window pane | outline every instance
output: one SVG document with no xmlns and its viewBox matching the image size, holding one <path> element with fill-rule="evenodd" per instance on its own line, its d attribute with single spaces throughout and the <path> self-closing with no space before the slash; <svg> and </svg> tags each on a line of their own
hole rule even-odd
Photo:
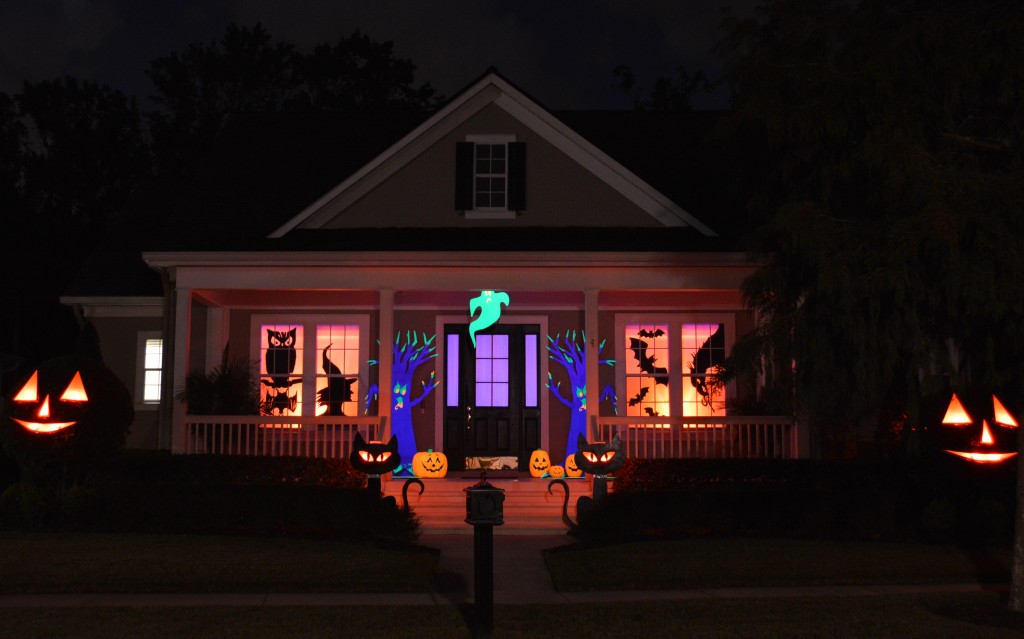
<svg viewBox="0 0 1024 639">
<path fill-rule="evenodd" d="M 145 372 L 144 376 L 143 395 L 143 402 L 159 402 L 160 398 L 160 389 L 162 373 L 160 370 L 151 370 Z"/>
<path fill-rule="evenodd" d="M 476 395 L 475 402 L 477 406 L 487 407 L 492 406 L 491 391 L 491 383 L 476 383 Z"/>
<path fill-rule="evenodd" d="M 492 385 L 492 403 L 489 405 L 496 407 L 507 407 L 509 403 L 508 383 L 496 383 Z"/>
<path fill-rule="evenodd" d="M 492 347 L 492 335 L 476 335 L 476 356 L 478 359 L 483 358 L 488 359 L 491 357 Z"/>
<path fill-rule="evenodd" d="M 446 406 L 451 407 L 457 407 L 459 404 L 459 390 L 458 386 L 459 372 L 459 335 L 455 334 L 447 334 L 446 359 Z"/>
<path fill-rule="evenodd" d="M 162 339 L 147 339 L 145 343 L 144 369 L 158 369 L 162 367 Z"/>
<path fill-rule="evenodd" d="M 260 352 L 261 394 L 261 410 L 264 415 L 302 415 L 302 385 L 304 337 L 302 324 L 262 324 L 260 328 L 261 344 Z"/>
<path fill-rule="evenodd" d="M 682 358 L 685 370 L 681 386 L 683 415 L 711 415 L 724 408 L 725 398 L 721 392 L 717 392 L 706 384 L 707 375 L 715 372 L 724 361 L 725 355 L 725 346 L 724 325 L 718 324 L 691 323 L 681 325 Z"/>
<path fill-rule="evenodd" d="M 626 365 L 626 415 L 657 416 L 667 416 L 671 415 L 669 389 L 670 373 L 668 369 L 669 355 L 669 328 L 667 324 L 630 324 L 625 327 Z"/>
<path fill-rule="evenodd" d="M 492 381 L 492 377 L 491 373 L 492 363 L 490 359 L 478 359 L 476 362 L 476 382 L 488 382 Z"/>
<path fill-rule="evenodd" d="M 539 377 L 537 347 L 538 335 L 528 334 L 524 336 L 525 338 L 525 355 L 524 359 L 525 377 L 524 383 L 525 397 L 525 405 L 529 407 L 536 407 L 538 398 L 538 381 Z"/>
</svg>

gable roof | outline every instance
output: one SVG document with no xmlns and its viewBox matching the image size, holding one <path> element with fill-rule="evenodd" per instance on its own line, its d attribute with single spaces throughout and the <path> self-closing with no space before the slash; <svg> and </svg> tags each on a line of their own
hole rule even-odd
<svg viewBox="0 0 1024 639">
<path fill-rule="evenodd" d="M 278 238 L 299 227 L 314 227 L 335 217 L 365 192 L 399 171 L 410 161 L 489 105 L 495 105 L 502 109 L 665 226 L 690 226 L 706 236 L 717 235 L 712 229 L 564 123 L 505 79 L 495 70 L 491 69 L 481 78 L 453 98 L 442 108 L 293 217 L 271 233 L 269 237 Z"/>
</svg>

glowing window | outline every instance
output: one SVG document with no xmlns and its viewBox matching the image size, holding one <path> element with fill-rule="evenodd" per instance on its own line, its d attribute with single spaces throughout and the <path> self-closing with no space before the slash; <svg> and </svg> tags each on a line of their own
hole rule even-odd
<svg viewBox="0 0 1024 639">
<path fill-rule="evenodd" d="M 315 377 L 316 399 L 316 415 L 358 415 L 359 375 L 361 363 L 360 352 L 360 326 L 348 324 L 332 325 L 316 325 L 316 347 L 318 364 Z"/>
<path fill-rule="evenodd" d="M 300 324 L 261 324 L 260 329 L 261 344 L 259 361 L 260 371 L 261 413 L 268 415 L 302 415 L 302 386 L 304 343 L 304 326 Z"/>
<path fill-rule="evenodd" d="M 498 407 L 507 407 L 509 403 L 509 355 L 508 351 L 509 339 L 508 335 L 477 335 L 477 341 L 475 357 L 476 363 L 475 404 L 479 406 Z"/>
<path fill-rule="evenodd" d="M 725 326 L 720 324 L 684 323 L 681 327 L 681 343 L 684 372 L 681 386 L 683 415 L 711 415 L 721 411 L 724 400 L 721 392 L 707 383 L 707 375 L 714 374 L 725 359 Z"/>
<path fill-rule="evenodd" d="M 667 324 L 627 324 L 625 328 L 625 349 L 626 415 L 667 416 L 671 415 L 669 386 L 671 377 L 669 366 L 669 328 Z"/>
<path fill-rule="evenodd" d="M 159 331 L 143 331 L 138 333 L 137 341 L 135 400 L 137 409 L 152 410 L 158 406 L 161 398 L 161 393 L 163 358 L 163 341 Z"/>
</svg>

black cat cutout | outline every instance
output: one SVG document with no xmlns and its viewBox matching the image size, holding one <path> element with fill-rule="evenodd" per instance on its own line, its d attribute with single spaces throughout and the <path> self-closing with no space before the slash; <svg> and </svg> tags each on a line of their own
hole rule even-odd
<svg viewBox="0 0 1024 639">
<path fill-rule="evenodd" d="M 328 375 L 327 386 L 319 390 L 317 394 L 317 401 L 319 405 L 327 407 L 326 415 L 333 416 L 344 416 L 344 403 L 351 401 L 352 397 L 352 386 L 358 379 L 341 377 L 342 371 L 328 357 L 328 350 L 333 344 L 329 344 L 322 352 L 322 364 L 323 372 Z"/>
<path fill-rule="evenodd" d="M 577 521 L 586 518 L 594 506 L 607 496 L 607 475 L 621 468 L 625 461 L 621 441 L 617 434 L 613 436 L 611 442 L 597 442 L 590 444 L 581 434 L 578 438 L 578 450 L 574 457 L 578 468 L 593 475 L 593 497 L 582 496 L 577 499 Z M 568 484 L 563 479 L 556 479 L 549 482 L 548 493 L 552 494 L 552 485 L 557 484 L 561 486 L 564 492 L 563 511 L 562 519 L 571 530 L 577 528 L 578 524 L 572 521 L 568 514 L 569 490 Z"/>
</svg>

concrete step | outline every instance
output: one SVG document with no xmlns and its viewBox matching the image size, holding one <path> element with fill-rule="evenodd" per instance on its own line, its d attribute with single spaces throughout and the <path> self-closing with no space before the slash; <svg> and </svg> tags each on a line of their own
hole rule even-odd
<svg viewBox="0 0 1024 639">
<path fill-rule="evenodd" d="M 548 493 L 549 479 L 538 479 L 523 475 L 487 478 L 489 484 L 504 491 L 503 512 L 504 525 L 494 527 L 494 534 L 557 534 L 567 529 L 562 519 L 564 496 L 560 486 L 556 486 Z M 409 506 L 419 518 L 423 532 L 430 534 L 473 534 L 473 526 L 466 523 L 466 489 L 480 482 L 479 478 L 423 479 L 424 491 L 420 494 L 418 485 L 410 485 L 408 491 Z M 585 478 L 566 480 L 570 488 L 569 515 L 575 518 L 575 501 L 579 496 L 591 494 L 591 482 Z M 401 505 L 405 479 L 400 478 L 385 482 L 382 487 L 385 495 L 395 497 Z"/>
</svg>

